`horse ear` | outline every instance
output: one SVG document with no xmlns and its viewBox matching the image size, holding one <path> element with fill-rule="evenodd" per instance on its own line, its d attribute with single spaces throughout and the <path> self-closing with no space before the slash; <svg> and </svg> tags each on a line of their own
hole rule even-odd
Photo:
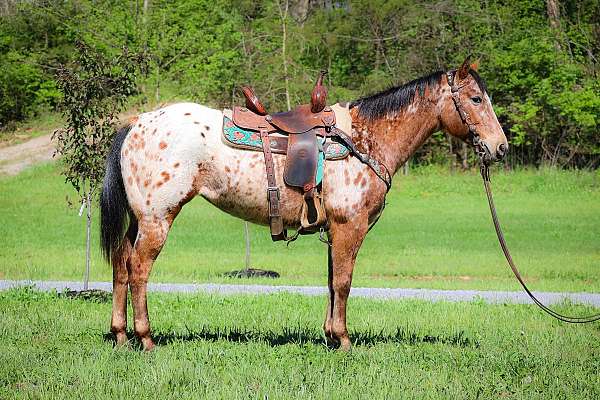
<svg viewBox="0 0 600 400">
<path fill-rule="evenodd" d="M 477 71 L 480 63 L 480 60 L 478 59 L 476 60 L 472 63 L 470 65 L 470 69 L 476 71 Z"/>
<path fill-rule="evenodd" d="M 457 72 L 460 80 L 464 79 L 467 77 L 471 67 L 470 64 L 470 56 L 466 56 L 468 57 L 466 58 Z"/>
</svg>

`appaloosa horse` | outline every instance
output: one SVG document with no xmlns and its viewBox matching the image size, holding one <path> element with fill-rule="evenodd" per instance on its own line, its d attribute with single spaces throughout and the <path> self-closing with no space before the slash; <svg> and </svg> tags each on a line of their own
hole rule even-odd
<svg viewBox="0 0 600 400">
<path fill-rule="evenodd" d="M 101 231 L 103 252 L 113 267 L 113 301 L 111 329 L 118 345 L 127 342 L 126 330 L 127 290 L 131 290 L 135 332 L 147 351 L 153 348 L 147 309 L 146 292 L 150 271 L 166 240 L 170 227 L 183 206 L 195 196 L 200 195 L 227 213 L 258 224 L 268 225 L 268 207 L 265 194 L 266 181 L 264 159 L 260 153 L 231 148 L 222 142 L 223 112 L 192 103 L 181 103 L 140 115 L 116 136 L 109 155 L 101 199 Z M 406 84 L 342 106 L 351 120 L 351 132 L 347 132 L 359 150 L 375 159 L 393 173 L 436 131 L 441 130 L 463 140 L 475 143 L 489 161 L 502 158 L 508 149 L 507 140 L 493 110 L 485 85 L 467 58 L 459 69 L 447 72 L 437 72 Z M 383 211 L 387 186 L 369 166 L 351 156 L 343 160 L 326 162 L 322 185 L 324 204 L 328 221 L 329 255 L 328 302 L 324 326 L 325 336 L 347 350 L 351 347 L 346 324 L 346 308 L 355 260 L 365 235 Z M 299 226 L 303 198 L 300 192 L 283 184 L 282 173 L 286 156 L 274 154 L 274 158 L 281 197 L 281 213 L 286 227 L 295 228 Z M 477 126 L 476 136 L 469 127 Z M 461 104 L 462 116 L 456 109 Z"/>
</svg>

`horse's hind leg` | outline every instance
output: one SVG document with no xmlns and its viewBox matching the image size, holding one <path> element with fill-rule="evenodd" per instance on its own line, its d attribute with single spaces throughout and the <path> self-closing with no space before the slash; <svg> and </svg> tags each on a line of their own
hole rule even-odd
<svg viewBox="0 0 600 400">
<path fill-rule="evenodd" d="M 127 293 L 129 277 L 128 278 L 127 263 L 132 253 L 132 248 L 136 238 L 137 232 L 137 221 L 131 217 L 129 227 L 121 245 L 121 251 L 115 254 L 112 262 L 113 268 L 113 296 L 112 309 L 111 330 L 114 334 L 117 345 L 124 345 L 127 341 L 126 331 L 127 321 Z"/>
<path fill-rule="evenodd" d="M 127 264 L 134 316 L 134 331 L 142 343 L 144 350 L 151 350 L 154 346 L 150 332 L 150 326 L 147 308 L 147 283 L 152 266 L 156 258 L 160 252 L 165 242 L 171 225 L 172 219 L 168 219 L 154 216 L 143 219 L 139 221 L 138 232 L 137 237 L 130 260 Z"/>
</svg>

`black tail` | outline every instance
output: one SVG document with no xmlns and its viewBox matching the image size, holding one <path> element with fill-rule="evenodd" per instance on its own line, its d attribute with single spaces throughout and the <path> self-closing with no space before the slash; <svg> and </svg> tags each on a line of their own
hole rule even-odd
<svg viewBox="0 0 600 400">
<path fill-rule="evenodd" d="M 106 162 L 106 170 L 100 200 L 101 222 L 100 228 L 102 252 L 107 262 L 111 263 L 112 256 L 119 251 L 124 235 L 126 218 L 130 209 L 124 187 L 121 169 L 121 150 L 123 143 L 132 126 L 127 126 L 118 131 L 108 154 Z"/>
</svg>

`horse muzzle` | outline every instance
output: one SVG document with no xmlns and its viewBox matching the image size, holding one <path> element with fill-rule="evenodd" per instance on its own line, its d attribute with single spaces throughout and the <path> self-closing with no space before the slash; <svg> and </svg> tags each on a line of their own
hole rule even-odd
<svg viewBox="0 0 600 400">
<path fill-rule="evenodd" d="M 508 143 L 504 142 L 498 145 L 496 151 L 496 161 L 499 161 L 503 159 L 508 152 Z"/>
<path fill-rule="evenodd" d="M 495 146 L 490 145 L 489 143 L 481 139 L 477 136 L 473 136 L 473 143 L 476 153 L 481 160 L 487 163 L 500 161 L 504 158 L 508 151 L 508 145 L 505 141 Z"/>
</svg>

